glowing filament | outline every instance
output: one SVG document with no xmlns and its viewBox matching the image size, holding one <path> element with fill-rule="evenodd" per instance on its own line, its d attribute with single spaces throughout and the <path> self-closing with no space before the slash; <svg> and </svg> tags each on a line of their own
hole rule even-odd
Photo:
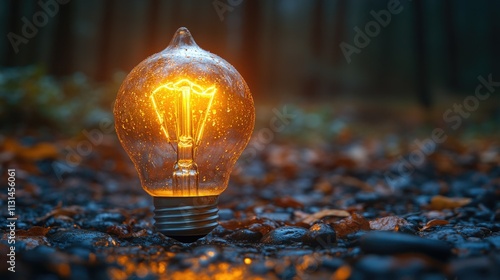
<svg viewBox="0 0 500 280">
<path fill-rule="evenodd" d="M 186 79 L 182 79 L 177 82 L 170 82 L 155 89 L 150 97 L 154 109 L 163 133 L 169 142 L 177 142 L 177 161 L 175 164 L 173 174 L 173 190 L 176 195 L 198 195 L 198 173 L 197 166 L 194 159 L 194 149 L 200 142 L 203 132 L 216 90 L 214 86 L 204 89 L 200 86 Z M 176 124 L 173 128 L 166 125 L 172 123 Z M 197 127 L 194 132 L 193 127 Z"/>
</svg>

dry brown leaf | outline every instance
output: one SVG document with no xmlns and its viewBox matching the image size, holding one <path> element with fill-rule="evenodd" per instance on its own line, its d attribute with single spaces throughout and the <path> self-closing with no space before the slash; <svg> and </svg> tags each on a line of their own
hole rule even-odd
<svg viewBox="0 0 500 280">
<path fill-rule="evenodd" d="M 449 222 L 446 220 L 437 219 L 433 219 L 433 220 L 428 221 L 424 227 L 420 229 L 420 231 L 424 231 L 431 228 L 436 226 L 447 225 Z"/>
<path fill-rule="evenodd" d="M 19 236 L 45 236 L 48 232 L 51 229 L 38 226 L 33 226 L 33 227 L 27 230 L 23 230 L 21 229 L 16 232 L 16 235 Z"/>
<path fill-rule="evenodd" d="M 409 223 L 403 218 L 396 216 L 388 216 L 386 217 L 378 218 L 374 220 L 369 222 L 370 224 L 370 228 L 373 230 L 379 230 L 390 231 L 395 230 L 395 231 L 399 230 L 400 227 L 405 225 Z"/>
<path fill-rule="evenodd" d="M 330 209 L 325 209 L 318 212 L 309 215 L 303 218 L 302 222 L 309 224 L 311 224 L 325 217 L 331 216 L 342 217 L 346 217 L 350 216 L 349 212 L 345 211 L 346 210 Z"/>
<path fill-rule="evenodd" d="M 343 237 L 351 233 L 361 230 L 370 230 L 370 224 L 365 218 L 360 215 L 356 213 L 353 213 L 352 215 L 333 224 L 334 229 L 335 228 L 337 235 L 337 237 Z"/>
<path fill-rule="evenodd" d="M 439 195 L 435 195 L 431 200 L 429 207 L 434 210 L 452 209 L 456 208 L 461 207 L 470 203 L 472 199 L 468 198 L 451 198 Z"/>
<path fill-rule="evenodd" d="M 285 208 L 291 207 L 292 208 L 303 208 L 304 206 L 303 204 L 292 198 L 288 196 L 287 197 L 283 197 L 275 198 L 274 201 L 274 205 Z"/>
<path fill-rule="evenodd" d="M 83 212 L 83 208 L 81 206 L 73 205 L 74 206 L 63 207 L 59 206 L 51 211 L 45 215 L 37 219 L 38 222 L 46 219 L 52 216 L 57 217 L 61 216 L 72 217 Z"/>
</svg>

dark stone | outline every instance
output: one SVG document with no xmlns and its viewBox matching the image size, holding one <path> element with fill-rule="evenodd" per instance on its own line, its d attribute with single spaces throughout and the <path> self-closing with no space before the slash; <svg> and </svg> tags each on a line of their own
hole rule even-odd
<svg viewBox="0 0 500 280">
<path fill-rule="evenodd" d="M 436 227 L 436 230 L 428 233 L 426 233 L 425 237 L 429 239 L 439 240 L 444 241 L 451 243 L 457 243 L 462 242 L 466 239 L 463 236 L 454 229 L 449 227 Z"/>
<path fill-rule="evenodd" d="M 72 230 L 59 231 L 55 233 L 48 236 L 49 239 L 56 244 L 61 248 L 65 248 L 73 246 L 90 247 L 107 247 L 114 246 L 118 243 L 108 234 L 100 232 L 94 231 L 85 230 L 71 229 Z"/>
<path fill-rule="evenodd" d="M 380 254 L 387 254 L 387 255 L 403 253 L 421 253 L 441 260 L 449 258 L 451 255 L 451 246 L 445 242 L 418 237 L 400 233 L 390 232 L 369 232 L 362 237 L 360 244 L 362 250 L 367 253 Z"/>
<path fill-rule="evenodd" d="M 227 239 L 232 240 L 238 241 L 257 242 L 262 238 L 262 234 L 259 232 L 252 231 L 247 229 L 240 229 L 242 230 L 238 230 L 227 236 Z"/>
<path fill-rule="evenodd" d="M 296 243 L 301 242 L 304 235 L 308 232 L 305 228 L 289 226 L 283 226 L 285 227 L 278 228 L 273 230 L 264 236 L 261 240 L 261 242 L 266 244 L 283 245 Z"/>
<path fill-rule="evenodd" d="M 272 269 L 272 267 L 267 266 L 265 262 L 261 261 L 253 261 L 250 267 L 251 272 L 257 275 L 264 275 L 271 271 Z"/>
<path fill-rule="evenodd" d="M 457 227 L 458 232 L 464 237 L 474 237 L 483 238 L 491 234 L 491 230 L 487 229 L 488 228 L 478 227 L 468 226 L 465 226 L 461 227 Z"/>
<path fill-rule="evenodd" d="M 408 234 L 415 235 L 418 231 L 418 225 L 410 223 L 408 223 L 400 226 L 398 230 L 399 232 Z"/>
<path fill-rule="evenodd" d="M 368 232 L 366 231 L 359 231 L 349 234 L 345 237 L 346 245 L 348 247 L 358 246 L 360 238 L 366 234 Z"/>
<path fill-rule="evenodd" d="M 357 271 L 353 275 L 352 279 L 426 279 L 436 279 L 433 278 L 421 277 L 428 269 L 427 264 L 422 258 L 416 257 L 400 262 L 397 257 L 387 256 L 376 256 L 370 255 L 364 257 L 359 260 L 355 267 Z"/>
<path fill-rule="evenodd" d="M 340 267 L 346 263 L 341 259 L 339 258 L 323 258 L 321 262 L 321 267 L 323 267 L 330 270 L 336 270 Z"/>
<path fill-rule="evenodd" d="M 473 257 L 469 258 L 453 260 L 449 265 L 450 271 L 453 275 L 457 276 L 451 279 L 498 279 L 498 275 L 500 275 L 499 259 L 497 257 L 496 261 L 491 257 Z"/>
<path fill-rule="evenodd" d="M 156 245 L 163 246 L 168 246 L 172 245 L 174 241 L 173 241 L 162 234 L 157 232 L 152 232 L 154 233 L 146 234 L 145 236 L 135 237 L 130 239 L 129 241 L 135 244 L 139 244 L 143 246 L 152 246 Z"/>
<path fill-rule="evenodd" d="M 389 277 L 391 269 L 395 266 L 395 262 L 394 258 L 390 257 L 371 256 L 367 256 L 359 260 L 356 265 L 356 269 L 364 274 L 369 275 L 380 277 L 382 276 Z"/>
<path fill-rule="evenodd" d="M 494 248 L 499 249 L 500 249 L 500 236 L 492 236 L 485 239 L 485 240 L 492 244 Z"/>
<path fill-rule="evenodd" d="M 315 247 L 319 246 L 323 248 L 328 248 L 333 247 L 336 241 L 336 233 L 334 229 L 330 225 L 322 223 L 317 223 L 310 227 L 306 234 L 304 235 L 303 239 L 303 243 L 311 246 Z"/>
<path fill-rule="evenodd" d="M 259 215 L 260 218 L 264 218 L 276 221 L 286 221 L 290 220 L 291 216 L 291 214 L 290 213 L 280 212 L 275 212 L 271 213 L 263 213 Z"/>
<path fill-rule="evenodd" d="M 479 256 L 483 255 L 490 250 L 492 245 L 490 243 L 486 242 L 464 242 L 459 244 L 455 247 L 458 249 L 459 255 L 464 256 Z"/>
<path fill-rule="evenodd" d="M 233 211 L 230 209 L 225 208 L 223 209 L 219 209 L 218 213 L 219 217 L 219 220 L 224 221 L 234 219 L 234 211 Z"/>
<path fill-rule="evenodd" d="M 94 220 L 100 222 L 109 221 L 117 223 L 122 223 L 126 218 L 121 213 L 113 212 L 109 212 L 107 213 L 101 213 L 95 216 Z"/>
</svg>

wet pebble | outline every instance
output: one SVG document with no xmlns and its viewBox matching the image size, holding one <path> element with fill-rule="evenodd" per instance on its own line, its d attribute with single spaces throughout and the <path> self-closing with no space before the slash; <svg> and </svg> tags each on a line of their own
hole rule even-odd
<svg viewBox="0 0 500 280">
<path fill-rule="evenodd" d="M 268 264 L 264 261 L 253 261 L 250 267 L 251 272 L 257 275 L 264 275 L 270 272 L 273 268 L 273 267 Z"/>
<path fill-rule="evenodd" d="M 500 236 L 492 236 L 485 239 L 485 240 L 489 242 L 489 243 L 493 245 L 494 248 L 499 249 L 500 249 Z"/>
<path fill-rule="evenodd" d="M 123 223 L 121 222 L 125 221 L 125 216 L 120 213 L 116 212 L 110 212 L 106 213 L 101 213 L 96 215 L 94 219 L 96 221 L 101 221 L 101 222 L 105 221 L 109 221 L 119 223 Z"/>
<path fill-rule="evenodd" d="M 283 245 L 291 244 L 301 242 L 304 236 L 308 231 L 307 229 L 299 227 L 289 226 L 285 226 L 273 230 L 264 236 L 261 240 L 261 242 L 266 244 Z"/>
<path fill-rule="evenodd" d="M 151 246 L 155 245 L 164 246 L 169 246 L 175 242 L 170 238 L 165 237 L 163 234 L 156 232 L 152 232 L 154 233 L 146 234 L 143 236 L 131 238 L 130 241 L 137 244 L 140 244 L 144 246 Z"/>
<path fill-rule="evenodd" d="M 451 243 L 456 243 L 463 242 L 465 239 L 461 234 L 454 229 L 449 227 L 439 227 L 441 228 L 436 227 L 436 230 L 433 231 L 428 233 L 425 233 L 425 237 L 429 239 L 439 240 L 444 241 Z"/>
<path fill-rule="evenodd" d="M 361 239 L 360 245 L 362 250 L 367 253 L 380 254 L 388 254 L 386 255 L 402 253 L 421 253 L 439 259 L 448 259 L 451 255 L 451 246 L 445 242 L 418 237 L 406 234 L 391 232 L 370 232 L 363 236 Z"/>
<path fill-rule="evenodd" d="M 366 231 L 358 231 L 347 235 L 345 239 L 346 243 L 346 246 L 349 247 L 358 246 L 360 238 L 366 234 L 368 232 Z"/>
<path fill-rule="evenodd" d="M 323 248 L 329 248 L 335 245 L 336 239 L 336 233 L 334 229 L 330 225 L 322 223 L 317 223 L 310 227 L 306 234 L 304 235 L 303 239 L 303 243 L 311 246 L 315 247 L 319 246 Z"/>
<path fill-rule="evenodd" d="M 346 263 L 340 258 L 332 258 L 326 257 L 322 259 L 321 264 L 322 267 L 333 271 L 338 269 L 340 267 Z"/>
<path fill-rule="evenodd" d="M 218 213 L 219 217 L 219 220 L 224 221 L 234 219 L 234 211 L 230 210 L 232 209 L 225 208 L 223 209 L 219 209 Z"/>
<path fill-rule="evenodd" d="M 247 229 L 242 229 L 234 232 L 227 236 L 228 240 L 242 241 L 253 242 L 257 242 L 262 238 L 262 234 L 259 232 L 252 231 Z"/>
<path fill-rule="evenodd" d="M 459 243 L 456 247 L 456 251 L 458 251 L 458 255 L 461 256 L 479 256 L 483 255 L 490 250 L 490 249 L 492 245 L 491 244 L 487 242 L 483 242 L 479 241 L 480 242 L 467 242 Z"/>
<path fill-rule="evenodd" d="M 491 230 L 490 230 L 486 228 L 474 226 L 464 226 L 462 227 L 458 227 L 457 229 L 463 237 L 467 238 L 468 237 L 474 237 L 483 238 L 491 234 Z"/>
<path fill-rule="evenodd" d="M 108 234 L 100 232 L 87 230 L 83 230 L 71 229 L 72 230 L 59 231 L 49 236 L 49 239 L 56 244 L 61 248 L 65 248 L 73 246 L 92 247 L 104 247 L 113 246 L 118 243 Z"/>
<path fill-rule="evenodd" d="M 399 258 L 388 256 L 377 256 L 369 255 L 360 259 L 356 266 L 357 271 L 353 275 L 352 279 L 434 279 L 430 278 L 422 277 L 422 275 L 427 269 L 427 264 L 423 259 L 416 257 L 402 262 L 397 259 Z"/>
</svg>

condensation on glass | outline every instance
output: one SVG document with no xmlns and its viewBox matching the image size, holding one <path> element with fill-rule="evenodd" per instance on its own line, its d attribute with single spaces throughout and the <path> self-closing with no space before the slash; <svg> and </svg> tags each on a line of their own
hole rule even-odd
<svg viewBox="0 0 500 280">
<path fill-rule="evenodd" d="M 255 115 L 253 101 L 248 87 L 242 77 L 228 62 L 217 56 L 198 47 L 186 28 L 180 28 L 166 49 L 149 57 L 132 70 L 120 88 L 114 109 L 117 134 L 123 146 L 135 165 L 143 187 L 150 195 L 157 197 L 181 197 L 218 195 L 226 188 L 232 168 L 248 142 L 253 129 Z"/>
</svg>

